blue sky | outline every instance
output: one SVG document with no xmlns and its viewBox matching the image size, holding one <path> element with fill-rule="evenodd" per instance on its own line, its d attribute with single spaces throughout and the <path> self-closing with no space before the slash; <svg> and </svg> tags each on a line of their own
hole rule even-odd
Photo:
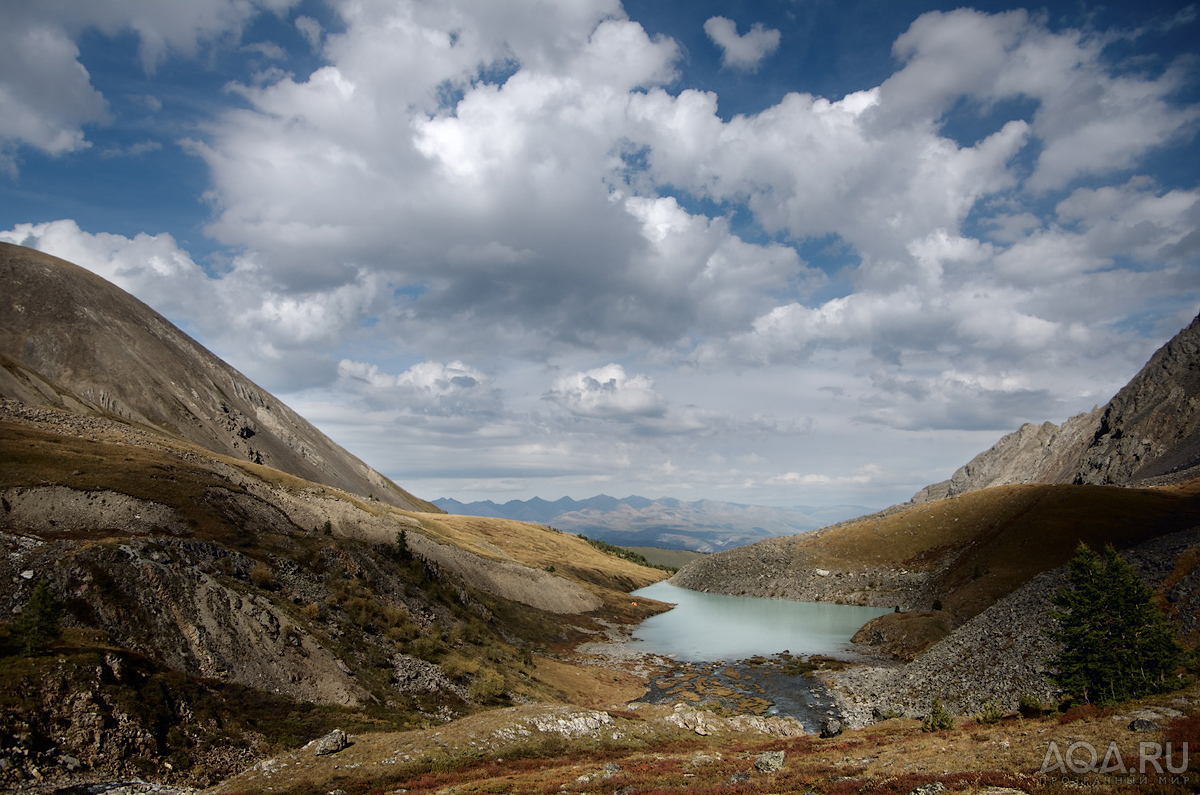
<svg viewBox="0 0 1200 795">
<path fill-rule="evenodd" d="M 420 496 L 483 499 L 638 494 L 780 505 L 891 504 L 934 482 L 1024 422 L 1059 421 L 1104 402 L 1200 308 L 1200 50 L 1200 13 L 1188 3 L 957 4 L 926 2 L 325 2 L 285 0 L 9 2 L 0 12 L 0 239 L 37 247 L 95 270 L 146 301 L 374 466 Z"/>
</svg>

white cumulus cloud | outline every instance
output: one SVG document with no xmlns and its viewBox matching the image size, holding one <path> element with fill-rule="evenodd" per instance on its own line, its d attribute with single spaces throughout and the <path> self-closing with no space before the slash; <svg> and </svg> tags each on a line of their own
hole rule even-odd
<svg viewBox="0 0 1200 795">
<path fill-rule="evenodd" d="M 621 365 L 613 363 L 598 368 L 559 377 L 545 398 L 563 406 L 576 415 L 584 417 L 615 419 L 637 419 L 662 417 L 666 410 L 665 400 L 655 391 L 652 379 L 642 374 L 628 376 Z"/>
<path fill-rule="evenodd" d="M 704 23 L 704 31 L 708 36 L 722 51 L 722 66 L 742 71 L 755 71 L 764 59 L 779 48 L 781 36 L 780 30 L 766 28 L 762 23 L 754 23 L 746 34 L 738 35 L 735 21 L 722 16 L 713 16 Z"/>
</svg>

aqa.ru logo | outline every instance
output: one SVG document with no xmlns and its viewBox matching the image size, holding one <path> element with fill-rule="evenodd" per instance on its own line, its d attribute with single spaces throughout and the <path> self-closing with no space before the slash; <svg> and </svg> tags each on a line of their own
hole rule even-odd
<svg viewBox="0 0 1200 795">
<path fill-rule="evenodd" d="M 1043 774 L 1053 772 L 1084 774 L 1092 773 L 1126 775 L 1135 772 L 1140 775 L 1145 775 L 1149 772 L 1179 774 L 1188 771 L 1188 742 L 1181 743 L 1178 765 L 1171 741 L 1164 746 L 1157 742 L 1139 742 L 1136 770 L 1127 766 L 1116 742 L 1110 742 L 1102 760 L 1095 746 L 1085 741 L 1074 742 L 1067 747 L 1065 754 L 1061 753 L 1057 741 L 1050 741 L 1040 770 Z"/>
</svg>

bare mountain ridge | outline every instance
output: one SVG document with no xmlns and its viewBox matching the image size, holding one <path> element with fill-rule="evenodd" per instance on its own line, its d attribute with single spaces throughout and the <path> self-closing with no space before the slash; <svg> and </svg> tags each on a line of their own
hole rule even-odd
<svg viewBox="0 0 1200 795">
<path fill-rule="evenodd" d="M 120 419 L 198 444 L 209 451 L 269 466 L 301 478 L 380 500 L 407 510 L 440 511 L 435 506 L 410 494 L 332 441 L 275 397 L 232 368 L 149 307 L 97 275 L 61 259 L 24 247 L 0 242 L 0 395 L 29 405 L 56 408 L 80 414 Z"/>
<path fill-rule="evenodd" d="M 958 469 L 949 480 L 927 486 L 913 497 L 912 504 L 921 504 L 992 486 L 1022 483 L 1045 483 L 1144 486 L 1180 483 L 1200 475 L 1200 315 L 1153 355 L 1141 371 L 1104 406 L 1071 418 L 1062 423 L 1026 424 Z"/>
</svg>

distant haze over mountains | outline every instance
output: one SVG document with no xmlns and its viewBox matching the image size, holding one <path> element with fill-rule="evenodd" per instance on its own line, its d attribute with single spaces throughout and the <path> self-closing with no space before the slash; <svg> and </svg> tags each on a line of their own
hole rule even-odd
<svg viewBox="0 0 1200 795">
<path fill-rule="evenodd" d="M 621 499 L 604 494 L 577 501 L 566 497 L 553 501 L 536 498 L 524 501 L 514 500 L 501 504 L 489 500 L 466 503 L 446 498 L 434 500 L 433 504 L 449 513 L 520 520 L 548 525 L 567 532 L 584 535 L 614 544 L 712 552 L 744 545 L 770 537 L 797 534 L 860 515 L 870 510 L 861 506 L 796 507 L 789 509 L 747 505 L 704 500 L 689 502 L 671 498 L 650 499 L 634 495 Z"/>
</svg>

